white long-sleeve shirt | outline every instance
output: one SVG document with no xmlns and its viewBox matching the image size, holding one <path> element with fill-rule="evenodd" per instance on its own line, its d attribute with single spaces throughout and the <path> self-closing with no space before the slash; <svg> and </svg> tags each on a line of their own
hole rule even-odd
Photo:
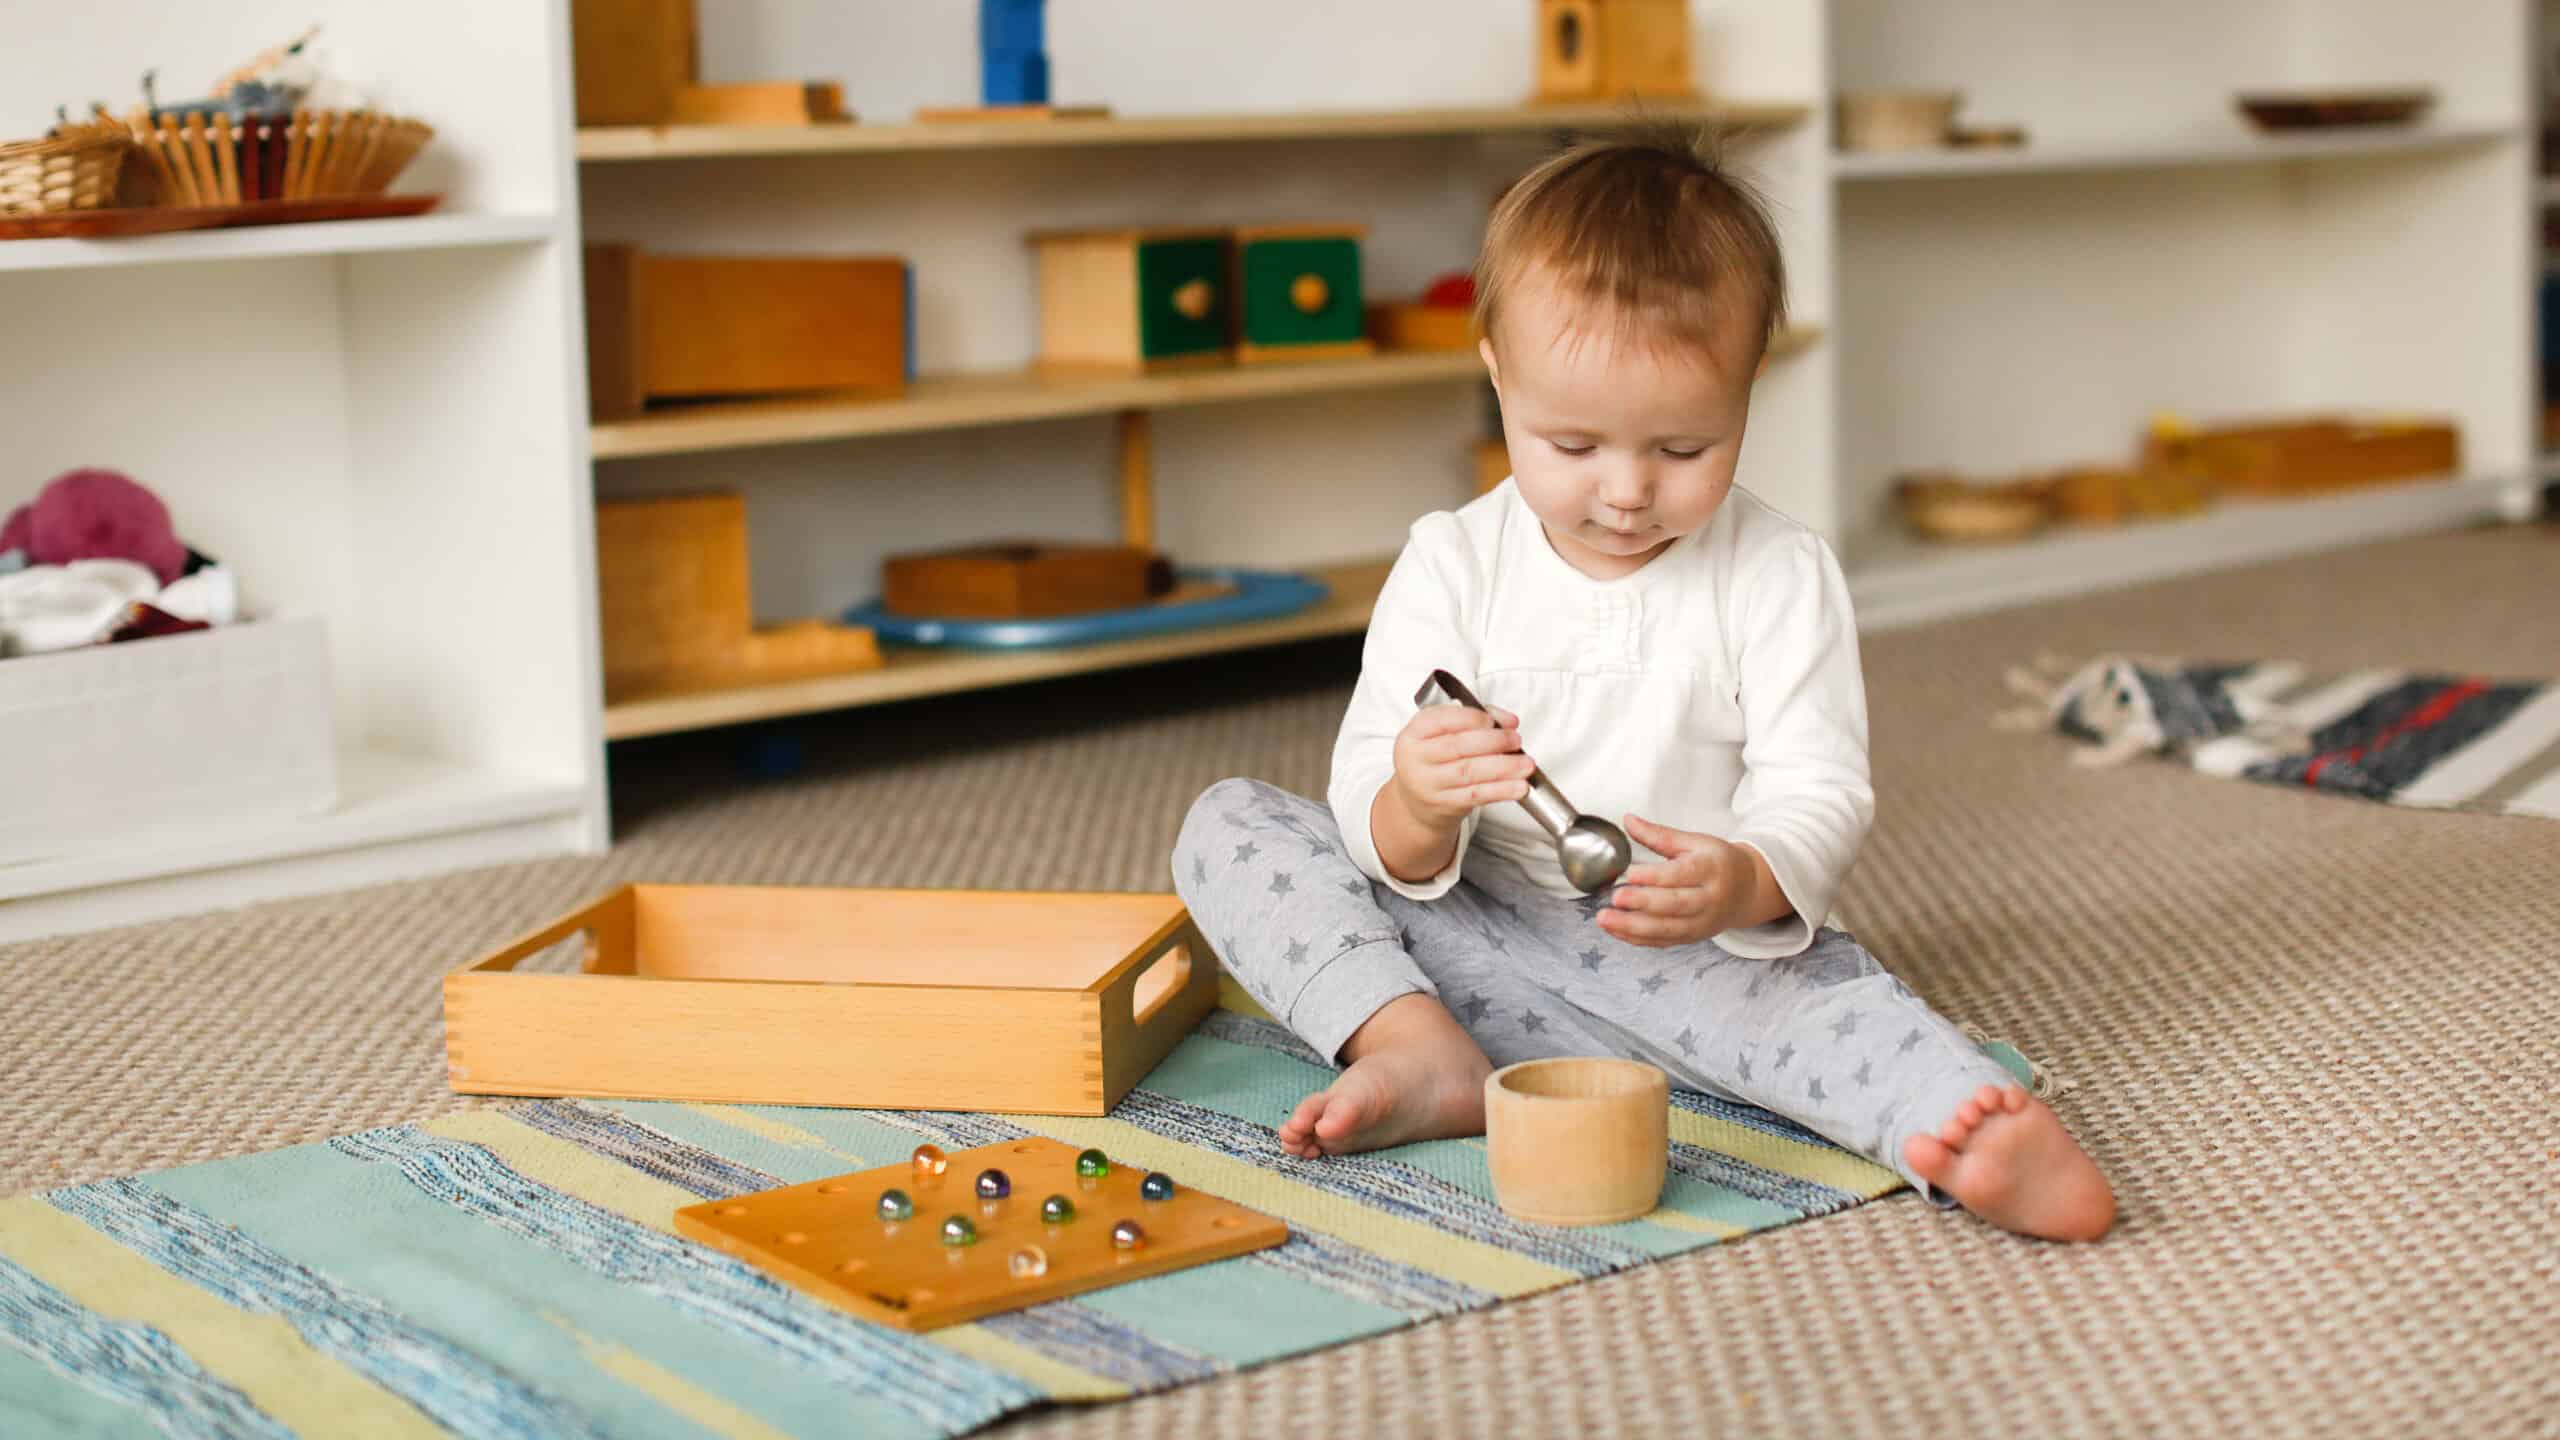
<svg viewBox="0 0 2560 1440">
<path fill-rule="evenodd" d="M 1353 859 L 1365 873 L 1416 899 L 1434 899 L 1454 885 L 1471 844 L 1519 863 L 1547 891 L 1571 898 L 1551 839 L 1519 804 L 1505 802 L 1469 816 L 1449 867 L 1421 885 L 1388 875 L 1369 826 L 1373 801 L 1393 774 L 1393 740 L 1416 712 L 1415 694 L 1434 668 L 1447 668 L 1486 702 L 1519 714 L 1523 748 L 1580 810 L 1620 823 L 1624 814 L 1754 847 L 1765 859 L 1795 913 L 1772 924 L 1725 932 L 1717 942 L 1738 955 L 1771 959 L 1799 953 L 1823 922 L 1873 820 L 1865 699 L 1849 596 L 1836 559 L 1820 537 L 1737 487 L 1703 529 L 1681 538 L 1639 570 L 1605 582 L 1582 574 L 1558 555 L 1510 481 L 1461 508 L 1419 519 L 1383 590 L 1369 627 L 1361 675 L 1337 740 L 1328 798 Z M 1638 844 L 1638 864 L 1658 857 Z"/>
</svg>

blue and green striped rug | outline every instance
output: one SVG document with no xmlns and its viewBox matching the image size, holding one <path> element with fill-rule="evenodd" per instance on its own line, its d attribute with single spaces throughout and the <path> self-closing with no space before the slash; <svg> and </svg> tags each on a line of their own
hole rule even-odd
<svg viewBox="0 0 2560 1440">
<path fill-rule="evenodd" d="M 1763 1112 L 1675 1091 L 1671 1182 L 1658 1212 L 1622 1226 L 1565 1231 L 1511 1221 L 1492 1201 L 1482 1141 L 1444 1141 L 1313 1163 L 1282 1155 L 1272 1130 L 1327 1071 L 1230 985 L 1225 1004 L 1105 1120 L 558 1100 L 474 1111 L 284 1150 L 0 1200 L 0 1433 L 133 1435 L 952 1436 L 1045 1401 L 1097 1401 L 1161 1389 L 1588 1278 L 1878 1197 L 1901 1186 L 1893 1174 Z M 671 1233 L 672 1211 L 700 1200 L 897 1161 L 922 1140 L 960 1148 L 1030 1132 L 1094 1147 L 1287 1220 L 1292 1239 L 1277 1249 L 919 1336 L 866 1324 Z"/>
</svg>

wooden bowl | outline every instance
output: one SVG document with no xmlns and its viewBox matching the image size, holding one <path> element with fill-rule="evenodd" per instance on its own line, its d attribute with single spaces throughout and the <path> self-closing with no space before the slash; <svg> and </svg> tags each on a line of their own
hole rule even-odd
<svg viewBox="0 0 2560 1440">
<path fill-rule="evenodd" d="M 1487 1078 L 1485 1091 L 1489 1162 L 1497 1200 L 1514 1217 L 1535 1223 L 1565 1226 L 1608 1224 L 1639 1218 L 1657 1208 L 1668 1169 L 1668 1080 L 1663 1070 L 1637 1061 L 1573 1057 L 1529 1061 L 1499 1069 Z"/>
<path fill-rule="evenodd" d="M 1875 92 L 1845 93 L 1839 97 L 1837 123 L 1839 147 L 1851 151 L 1886 151 L 1932 148 L 1946 144 L 1963 97 L 1959 91 L 1932 92 Z"/>
<path fill-rule="evenodd" d="M 1894 489 L 1894 503 L 1905 523 L 1915 532 L 1929 539 L 1994 542 L 2021 539 L 2041 528 L 2053 515 L 2053 491 L 2049 482 L 2039 477 L 1987 484 L 1940 472 L 1922 472 L 1899 477 Z"/>
</svg>

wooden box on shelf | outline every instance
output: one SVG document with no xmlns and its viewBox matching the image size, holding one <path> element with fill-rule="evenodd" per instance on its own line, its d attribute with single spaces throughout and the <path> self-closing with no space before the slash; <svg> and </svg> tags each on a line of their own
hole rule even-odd
<svg viewBox="0 0 2560 1440">
<path fill-rule="evenodd" d="M 1538 0 L 1539 48 L 1537 101 L 1544 103 L 1607 102 L 1631 97 L 1694 98 L 1697 94 L 1691 57 L 1687 0 Z"/>
<path fill-rule="evenodd" d="M 1146 547 L 1015 542 L 890 557 L 884 562 L 883 605 L 894 614 L 927 619 L 1015 619 L 1044 618 L 1129 608 L 1172 589 L 1170 565 Z"/>
<path fill-rule="evenodd" d="M 598 502 L 596 509 L 599 606 L 608 701 L 868 669 L 882 661 L 871 631 L 811 620 L 758 631 L 752 620 L 745 502 L 734 494 Z"/>
<path fill-rule="evenodd" d="M 1239 363 L 1362 356 L 1375 351 L 1365 332 L 1361 246 L 1365 228 L 1346 223 L 1242 227 L 1233 232 L 1238 341 L 1234 354 Z"/>
<path fill-rule="evenodd" d="M 723 1102 L 1102 1115 L 1165 1056 L 1217 1001 L 1218 961 L 1175 895 L 632 885 L 618 890 L 448 976 L 443 985 L 450 1085 L 459 1093 L 620 1097 Z M 520 963 L 579 935 L 588 937 L 579 974 L 516 973 Z"/>
<path fill-rule="evenodd" d="M 1128 228 L 1036 232 L 1029 239 L 1036 252 L 1040 324 L 1039 363 L 1050 369 L 1144 371 L 1224 364 L 1228 360 L 1234 301 L 1229 270 L 1230 235 L 1224 228 Z"/>
<path fill-rule="evenodd" d="M 677 96 L 692 84 L 696 71 L 697 34 L 694 0 L 573 0 L 572 11 L 576 122 L 582 126 L 661 124 L 672 117 Z"/>
<path fill-rule="evenodd" d="M 2364 421 L 2339 417 L 2215 426 L 2194 430 L 2168 422 L 2154 427 L 2145 442 L 2145 463 L 2199 468 L 2216 488 L 2246 493 L 2293 494 L 2452 475 L 2460 468 L 2460 439 L 2457 425 L 2441 420 Z"/>
<path fill-rule="evenodd" d="M 591 397 L 598 419 L 636 416 L 651 400 L 841 390 L 896 393 L 912 378 L 912 271 L 906 261 L 892 257 L 704 257 L 652 255 L 626 245 L 589 246 L 585 272 Z"/>
<path fill-rule="evenodd" d="M 1380 349 L 1388 351 L 1465 351 L 1474 349 L 1477 339 L 1472 308 L 1415 302 L 1389 302 L 1369 307 L 1369 335 Z"/>
</svg>

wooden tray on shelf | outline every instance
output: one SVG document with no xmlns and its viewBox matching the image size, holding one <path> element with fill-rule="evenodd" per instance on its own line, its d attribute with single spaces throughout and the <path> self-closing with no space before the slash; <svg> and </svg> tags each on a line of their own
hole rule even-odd
<svg viewBox="0 0 2560 1440">
<path fill-rule="evenodd" d="M 2236 96 L 2234 102 L 2254 125 L 2269 132 L 2360 126 L 2413 124 L 2430 109 L 2436 96 L 2429 89 L 2404 90 L 2362 90 L 2245 92 Z"/>
<path fill-rule="evenodd" d="M 326 221 L 414 216 L 433 210 L 443 197 L 440 193 L 263 201 L 221 206 L 186 207 L 172 206 L 85 210 L 0 218 L 0 240 L 63 238 L 112 238 L 204 229 L 229 228 Z"/>
</svg>

